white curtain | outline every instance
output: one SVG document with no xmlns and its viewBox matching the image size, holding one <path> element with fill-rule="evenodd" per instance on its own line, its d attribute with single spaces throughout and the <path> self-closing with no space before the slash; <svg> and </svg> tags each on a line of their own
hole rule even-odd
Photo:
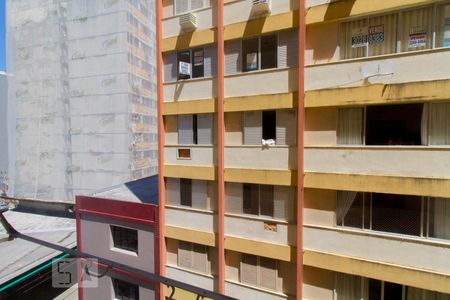
<svg viewBox="0 0 450 300">
<path fill-rule="evenodd" d="M 341 59 L 346 59 L 364 57 L 366 56 L 366 51 L 367 47 L 360 44 L 365 31 L 367 31 L 367 19 L 356 20 L 344 23 L 341 26 Z"/>
<path fill-rule="evenodd" d="M 397 29 L 397 14 L 389 14 L 389 15 L 370 17 L 369 24 L 368 32 L 369 36 L 369 56 L 381 55 L 386 54 L 395 53 L 396 49 L 396 45 L 397 35 L 396 33 Z"/>
<path fill-rule="evenodd" d="M 357 194 L 357 192 L 347 191 L 338 191 L 337 194 L 337 203 L 336 216 L 336 220 L 337 224 L 342 224 L 344 223 L 344 219 L 356 198 Z"/>
<path fill-rule="evenodd" d="M 450 145 L 450 101 L 445 103 L 434 103 L 431 105 L 430 118 L 430 145 Z"/>
<path fill-rule="evenodd" d="M 435 198 L 431 201 L 434 201 L 434 237 L 439 238 L 446 239 L 450 239 L 450 199 L 439 198 Z"/>
<path fill-rule="evenodd" d="M 337 139 L 337 143 L 341 145 L 363 145 L 363 133 L 362 135 L 364 119 L 363 118 L 363 108 L 346 108 L 338 110 L 338 120 Z"/>
<path fill-rule="evenodd" d="M 438 29 L 436 45 L 438 47 L 449 47 L 450 45 L 450 26 L 447 21 L 450 16 L 450 4 L 446 4 L 448 5 L 443 5 L 438 7 L 437 9 L 438 19 Z"/>
<path fill-rule="evenodd" d="M 403 31 L 401 45 L 402 43 L 402 52 L 419 50 L 430 49 L 432 45 L 432 21 L 433 7 L 427 7 L 404 12 L 402 18 L 403 22 L 402 33 Z"/>
<path fill-rule="evenodd" d="M 362 289 L 361 285 L 362 281 L 360 277 L 341 273 L 337 273 L 336 278 L 336 292 L 337 300 L 362 300 Z"/>
</svg>

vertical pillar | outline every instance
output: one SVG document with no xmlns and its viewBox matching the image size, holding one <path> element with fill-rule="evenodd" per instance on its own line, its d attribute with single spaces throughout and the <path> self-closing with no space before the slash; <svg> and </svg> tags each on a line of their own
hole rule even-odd
<svg viewBox="0 0 450 300">
<path fill-rule="evenodd" d="M 82 252 L 82 248 L 81 219 L 80 206 L 77 197 L 76 198 L 75 209 L 76 221 L 76 225 L 77 247 L 77 252 L 81 253 Z M 78 299 L 80 300 L 84 300 L 83 278 L 82 273 L 81 258 L 77 256 L 77 271 L 78 293 Z"/>
<path fill-rule="evenodd" d="M 217 94 L 218 133 L 218 143 L 217 147 L 218 155 L 218 174 L 217 178 L 218 182 L 218 258 L 218 293 L 225 294 L 225 270 L 224 235 L 225 194 L 224 173 L 224 62 L 223 11 L 224 7 L 223 0 L 217 0 L 217 47 L 218 51 Z"/>
<path fill-rule="evenodd" d="M 163 115 L 163 83 L 162 70 L 163 66 L 162 59 L 162 0 L 156 0 L 156 47 L 157 69 L 157 108 L 158 130 L 158 193 L 159 197 L 158 202 L 159 213 L 158 218 L 158 239 L 159 263 L 158 270 L 160 275 L 165 275 L 166 255 L 165 230 L 165 192 L 164 169 L 164 153 L 165 135 Z M 160 283 L 160 299 L 165 299 L 164 285 Z"/>
<path fill-rule="evenodd" d="M 298 137 L 297 141 L 298 151 L 297 155 L 298 159 L 298 164 L 297 168 L 298 172 L 297 179 L 297 253 L 297 266 L 296 270 L 297 274 L 297 280 L 296 291 L 297 299 L 302 299 L 303 269 L 303 217 L 304 195 L 304 140 L 303 136 L 304 132 L 304 96 L 305 92 L 304 88 L 305 44 L 305 33 L 306 35 L 305 19 L 306 15 L 305 10 L 305 0 L 299 0 L 299 12 L 298 16 L 299 30 L 298 29 L 299 37 L 299 42 L 298 55 L 299 59 L 298 86 L 298 120 L 297 129 Z"/>
</svg>

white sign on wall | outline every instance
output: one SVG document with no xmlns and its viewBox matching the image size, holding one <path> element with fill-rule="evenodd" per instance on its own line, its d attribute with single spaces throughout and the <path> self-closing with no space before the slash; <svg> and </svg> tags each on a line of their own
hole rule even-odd
<svg viewBox="0 0 450 300">
<path fill-rule="evenodd" d="M 409 40 L 408 47 L 411 48 L 415 48 L 422 47 L 426 46 L 427 42 L 427 31 L 426 27 L 422 26 L 418 26 L 420 27 L 416 27 L 410 28 Z"/>
<path fill-rule="evenodd" d="M 180 60 L 179 65 L 179 74 L 181 75 L 185 75 L 190 76 L 191 74 L 191 64 L 186 62 L 181 62 Z"/>
<path fill-rule="evenodd" d="M 366 27 L 362 27 L 360 28 L 356 28 L 352 29 L 351 34 L 351 44 L 352 48 L 356 48 L 363 47 L 367 46 L 368 40 L 368 28 Z"/>
</svg>

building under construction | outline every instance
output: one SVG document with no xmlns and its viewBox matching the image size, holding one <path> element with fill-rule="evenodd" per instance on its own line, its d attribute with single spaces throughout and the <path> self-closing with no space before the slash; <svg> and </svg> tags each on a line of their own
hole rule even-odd
<svg viewBox="0 0 450 300">
<path fill-rule="evenodd" d="M 156 173 L 156 96 L 155 65 L 154 44 L 155 40 L 153 0 L 114 0 L 100 1 L 78 0 L 7 0 L 7 55 L 9 76 L 8 114 L 14 116 L 8 124 L 9 128 L 16 128 L 8 135 L 8 141 L 14 151 L 14 157 L 9 158 L 10 193 L 17 197 L 60 200 L 73 200 L 76 194 L 87 194 L 94 190 L 140 178 Z"/>
</svg>

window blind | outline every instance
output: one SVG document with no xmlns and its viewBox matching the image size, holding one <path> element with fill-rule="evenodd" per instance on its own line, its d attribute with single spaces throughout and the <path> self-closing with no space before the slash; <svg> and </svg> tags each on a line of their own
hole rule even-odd
<svg viewBox="0 0 450 300">
<path fill-rule="evenodd" d="M 208 271 L 207 254 L 207 247 L 203 245 L 195 244 L 193 244 L 193 249 L 192 253 L 193 257 L 192 262 L 192 269 L 205 273 L 209 272 Z"/>
<path fill-rule="evenodd" d="M 204 76 L 207 77 L 213 77 L 217 75 L 217 47 L 215 46 L 208 46 L 204 48 Z"/>
<path fill-rule="evenodd" d="M 368 28 L 367 19 L 362 19 L 344 23 L 341 26 L 341 58 L 346 59 L 363 57 L 366 55 L 367 41 L 367 32 Z"/>
<path fill-rule="evenodd" d="M 275 290 L 277 289 L 277 265 L 276 260 L 262 257 L 259 258 L 260 261 L 259 266 L 259 285 L 263 287 Z"/>
<path fill-rule="evenodd" d="M 279 32 L 278 45 L 278 68 L 289 67 L 293 67 L 298 66 L 298 30 L 290 30 L 286 31 Z"/>
<path fill-rule="evenodd" d="M 276 120 L 276 145 L 296 145 L 296 126 L 297 122 L 296 117 L 296 112 L 293 110 L 278 110 Z"/>
<path fill-rule="evenodd" d="M 224 50 L 225 56 L 225 73 L 226 75 L 239 73 L 243 70 L 242 69 L 241 41 L 239 40 L 235 41 L 225 42 Z"/>
<path fill-rule="evenodd" d="M 433 34 L 432 31 L 432 21 L 433 7 L 428 7 L 426 8 L 422 8 L 409 11 L 403 12 L 402 17 L 402 50 L 403 52 L 408 51 L 413 51 L 426 49 L 430 49 L 432 45 Z"/>
<path fill-rule="evenodd" d="M 198 144 L 202 144 L 211 145 L 212 143 L 212 135 L 213 119 L 213 115 L 211 114 L 198 114 L 197 117 L 197 142 Z"/>
<path fill-rule="evenodd" d="M 262 111 L 256 111 L 254 112 L 244 112 L 244 145 L 261 145 L 262 141 Z"/>
<path fill-rule="evenodd" d="M 163 70 L 164 74 L 164 81 L 167 82 L 171 82 L 176 81 L 177 75 L 177 54 L 174 52 L 170 53 L 167 53 L 163 55 L 163 62 L 164 66 Z"/>
<path fill-rule="evenodd" d="M 265 216 L 271 217 L 271 219 L 274 215 L 274 186 L 270 185 L 260 185 L 259 198 L 260 196 L 260 215 Z"/>
<path fill-rule="evenodd" d="M 193 115 L 178 115 L 178 140 L 179 144 L 193 144 L 194 142 L 193 127 Z"/>
<path fill-rule="evenodd" d="M 191 243 L 182 241 L 178 241 L 178 265 L 181 267 L 189 269 L 192 267 Z"/>
<path fill-rule="evenodd" d="M 208 205 L 207 204 L 208 200 L 207 191 L 207 181 L 203 180 L 192 180 L 192 206 L 193 208 L 202 209 L 208 209 Z"/>
<path fill-rule="evenodd" d="M 241 259 L 240 278 L 241 282 L 256 286 L 257 286 L 258 282 L 257 281 L 257 257 L 253 255 L 243 254 L 242 253 Z"/>
<path fill-rule="evenodd" d="M 166 178 L 166 186 L 167 200 L 168 204 L 175 205 L 180 205 L 180 183 L 178 178 Z"/>
</svg>

